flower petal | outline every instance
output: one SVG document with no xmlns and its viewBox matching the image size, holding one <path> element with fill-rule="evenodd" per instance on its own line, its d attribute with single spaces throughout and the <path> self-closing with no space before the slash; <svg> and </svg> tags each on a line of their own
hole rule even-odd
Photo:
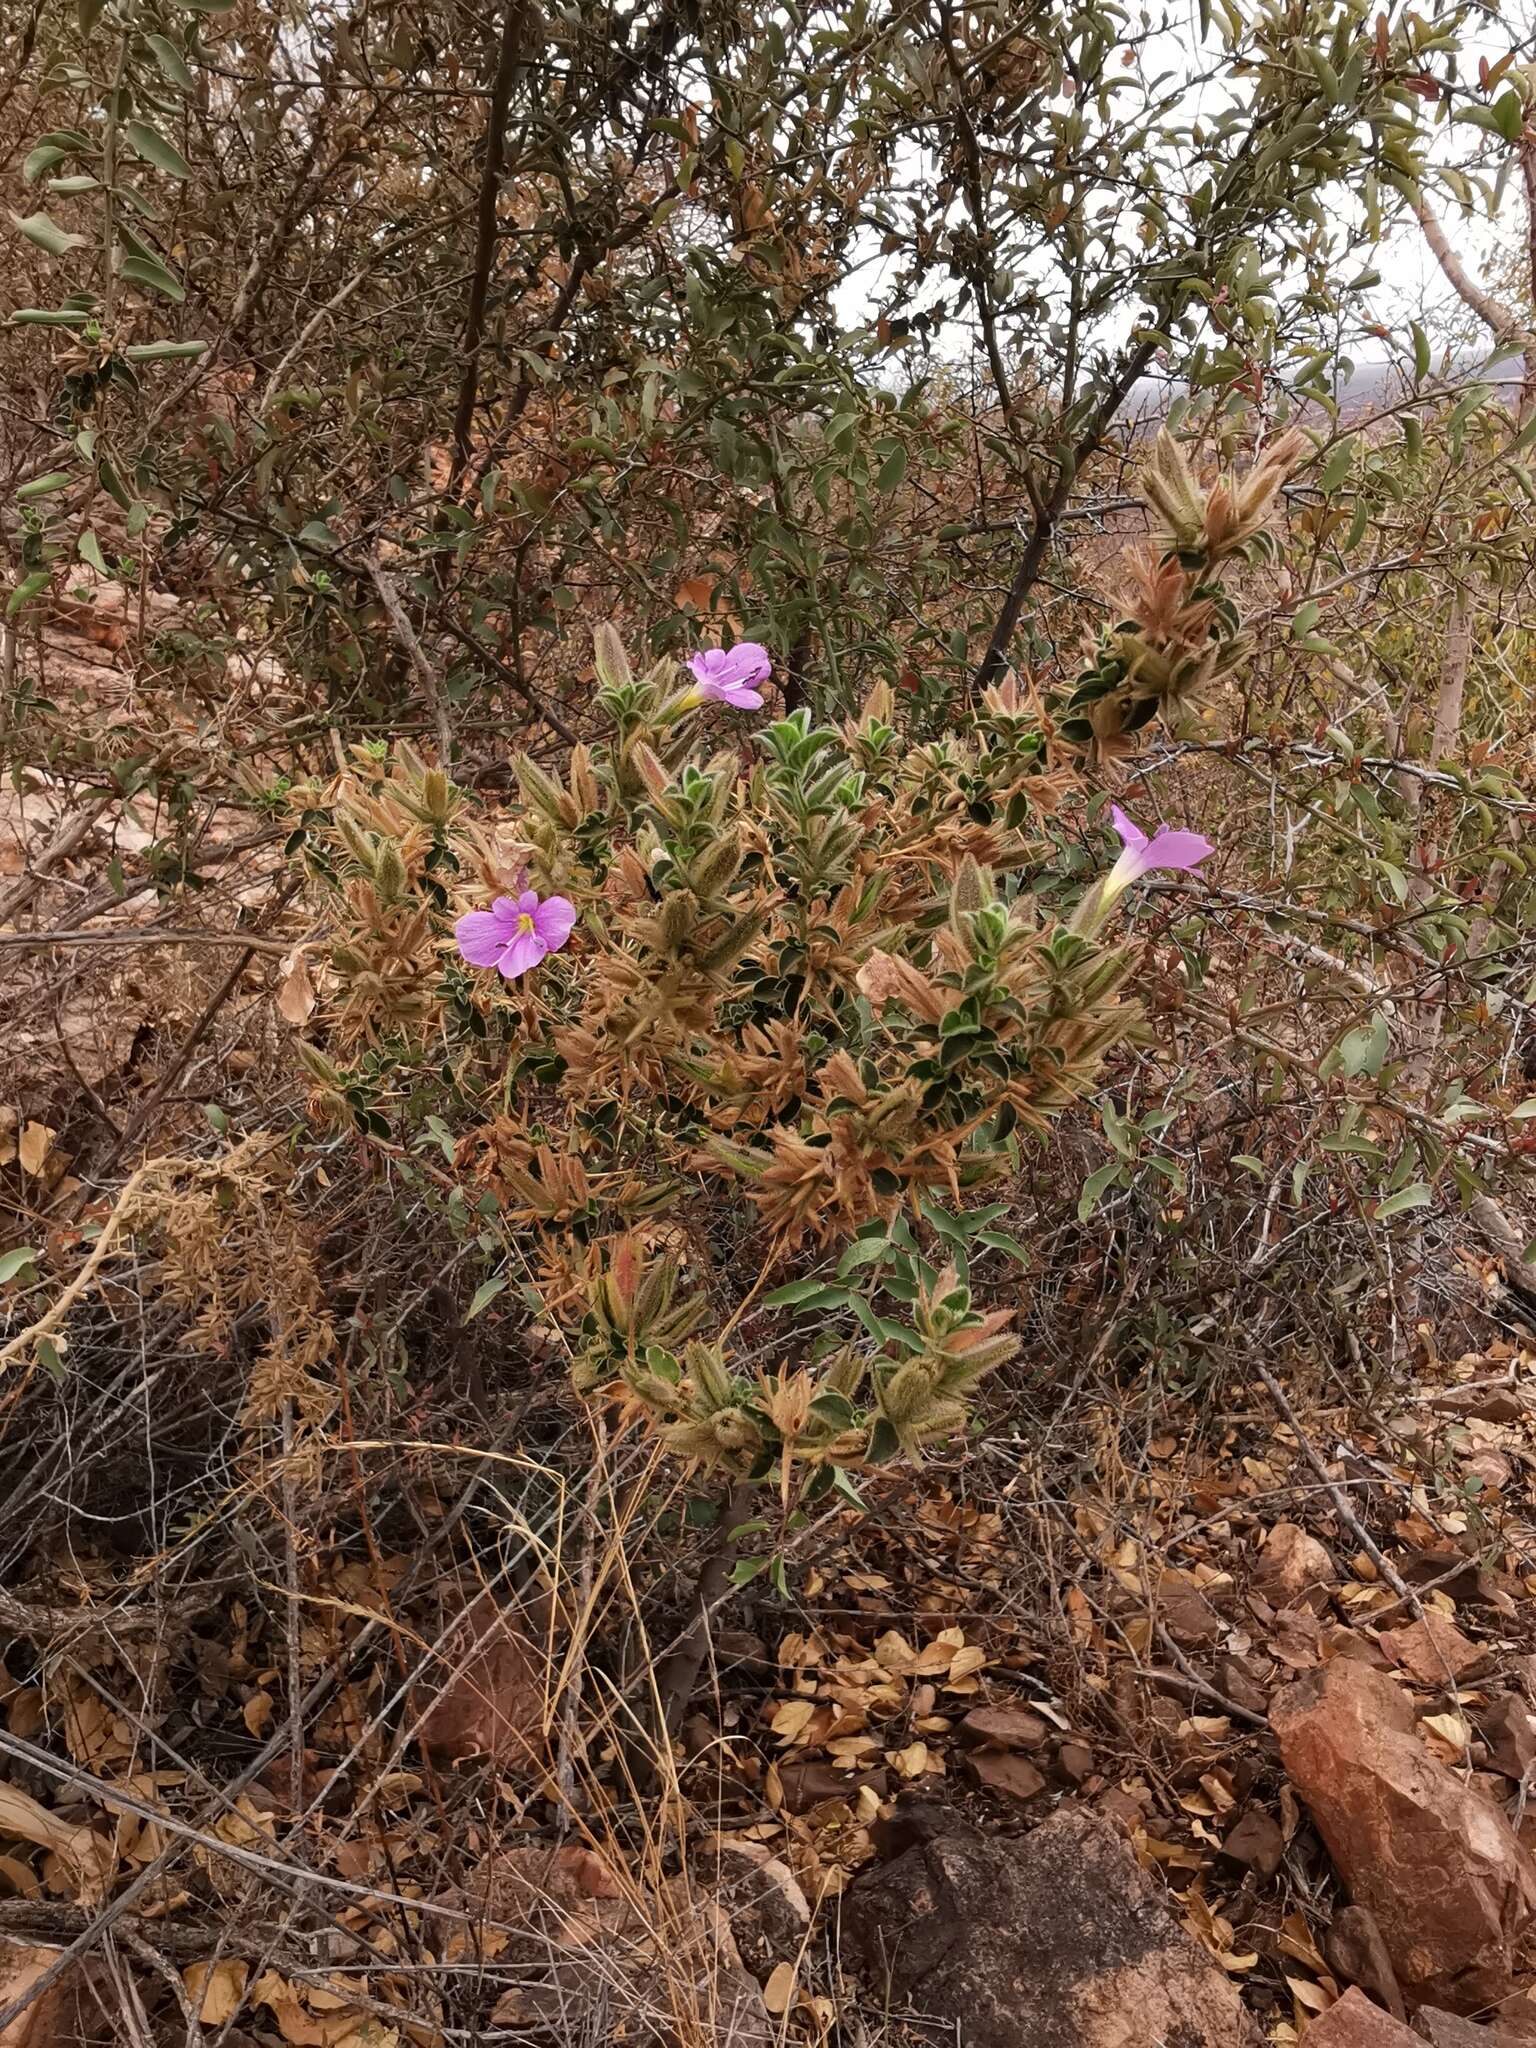
<svg viewBox="0 0 1536 2048">
<path fill-rule="evenodd" d="M 535 930 L 549 952 L 558 951 L 566 944 L 577 920 L 576 907 L 564 896 L 554 895 L 544 900 L 533 913 Z"/>
<path fill-rule="evenodd" d="M 1148 846 L 1147 837 L 1117 804 L 1111 808 L 1111 817 L 1114 828 L 1126 849 L 1139 852 Z"/>
<path fill-rule="evenodd" d="M 760 642 L 741 642 L 730 651 L 734 682 L 751 684 L 767 680 L 771 673 L 772 662 L 768 651 Z"/>
<path fill-rule="evenodd" d="M 549 949 L 537 931 L 519 931 L 504 948 L 496 964 L 505 979 L 515 979 L 542 961 Z"/>
<path fill-rule="evenodd" d="M 1156 832 L 1146 850 L 1146 867 L 1178 872 L 1191 872 L 1215 850 L 1211 842 L 1200 834 L 1164 827 Z"/>
<path fill-rule="evenodd" d="M 468 964 L 484 968 L 496 966 L 511 934 L 506 920 L 494 911 L 478 911 L 465 914 L 454 924 L 455 938 L 460 954 Z"/>
</svg>

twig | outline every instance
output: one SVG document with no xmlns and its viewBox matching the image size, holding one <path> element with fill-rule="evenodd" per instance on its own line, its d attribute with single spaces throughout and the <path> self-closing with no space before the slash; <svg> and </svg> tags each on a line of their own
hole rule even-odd
<svg viewBox="0 0 1536 2048">
<path fill-rule="evenodd" d="M 297 1494 L 293 1473 L 295 1418 L 293 1397 L 285 1396 L 282 1405 L 283 1476 L 282 1481 L 286 1599 L 290 1804 L 295 1813 L 303 1808 L 304 1733 L 302 1708 L 301 1627 L 300 1580 L 296 1539 Z"/>
<path fill-rule="evenodd" d="M 28 903 L 42 885 L 47 869 L 55 862 L 63 858 L 86 838 L 96 822 L 115 799 L 115 792 L 107 791 L 63 823 L 20 878 L 0 899 L 0 923 L 8 922 Z"/>
<path fill-rule="evenodd" d="M 453 422 L 453 454 L 446 495 L 454 498 L 469 461 L 491 269 L 495 254 L 497 204 L 505 155 L 505 129 L 513 85 L 519 68 L 521 40 L 526 24 L 523 0 L 504 0 L 500 37 L 486 124 L 485 157 L 476 206 L 476 241 L 464 340 L 464 369 Z"/>
<path fill-rule="evenodd" d="M 1037 500 L 1032 532 L 996 622 L 989 644 L 972 682 L 972 695 L 977 696 L 1000 677 L 1006 666 L 1013 635 L 1026 600 L 1044 564 L 1058 520 L 1065 509 L 1078 471 L 1098 446 L 1126 396 L 1155 354 L 1155 344 L 1143 341 L 1128 354 L 1109 383 L 1073 451 L 1071 461 L 1062 460 L 1049 495 Z"/>
<path fill-rule="evenodd" d="M 170 945 L 239 946 L 251 953 L 268 953 L 284 957 L 291 949 L 291 941 L 271 940 L 238 932 L 192 931 L 140 927 L 129 930 L 110 930 L 98 931 L 71 929 L 16 933 L 0 933 L 0 946 L 42 949 L 57 945 Z"/>
<path fill-rule="evenodd" d="M 204 2048 L 205 2037 L 199 2019 L 197 2007 L 180 1974 L 166 1957 L 142 1935 L 121 1924 L 115 1931 L 115 1938 L 132 1955 L 166 1983 L 183 2016 L 187 2048 Z"/>
<path fill-rule="evenodd" d="M 175 1173 L 194 1168 L 201 1162 L 177 1156 L 168 1156 L 146 1161 L 129 1176 L 90 1254 L 81 1269 L 45 1313 L 0 1348 L 0 1372 L 23 1357 L 28 1350 L 57 1331 L 75 1304 L 88 1292 L 119 1234 L 130 1223 L 137 1196 L 144 1187 Z"/>
<path fill-rule="evenodd" d="M 1222 1693 L 1193 1667 L 1164 1624 L 1154 1619 L 1154 1628 L 1159 1641 L 1176 1664 L 1184 1682 L 1194 1693 L 1219 1705 L 1224 1713 L 1252 1727 L 1267 1729 L 1268 1723 L 1265 1717 L 1243 1707 Z"/>
<path fill-rule="evenodd" d="M 586 1660 L 583 1651 L 594 1579 L 599 1504 L 606 1477 L 606 1463 L 600 1438 L 589 1476 L 583 1523 L 581 1563 L 579 1569 L 570 1651 L 566 1654 L 568 1675 L 561 1705 L 561 1722 L 555 1774 L 559 1797 L 557 1828 L 562 1835 L 569 1831 L 574 1819 L 575 1758 L 580 1739 L 580 1716 Z"/>
<path fill-rule="evenodd" d="M 656 1674 L 661 1721 L 660 1736 L 663 1744 L 676 1734 L 700 1672 L 708 1646 L 711 1615 L 730 1590 L 731 1572 L 736 1555 L 734 1531 L 751 1516 L 755 1490 L 747 1481 L 734 1484 L 722 1509 L 722 1518 L 713 1545 L 701 1569 L 694 1594 L 694 1614 L 686 1632 L 674 1650 L 664 1660 Z"/>
<path fill-rule="evenodd" d="M 440 607 L 435 605 L 432 610 L 433 621 L 446 633 L 473 654 L 520 695 L 536 715 L 570 745 L 577 745 L 577 735 L 561 716 L 546 705 L 528 683 L 512 666 L 502 660 Z"/>
<path fill-rule="evenodd" d="M 436 675 L 427 659 L 401 599 L 398 588 L 384 566 L 378 554 L 374 552 L 368 558 L 368 571 L 380 598 L 395 638 L 422 688 L 434 720 L 441 764 L 447 770 L 451 760 L 451 732 L 446 707 Z"/>
</svg>

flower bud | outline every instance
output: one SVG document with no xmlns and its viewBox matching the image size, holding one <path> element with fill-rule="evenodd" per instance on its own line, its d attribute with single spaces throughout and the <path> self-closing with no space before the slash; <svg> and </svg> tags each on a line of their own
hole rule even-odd
<svg viewBox="0 0 1536 2048">
<path fill-rule="evenodd" d="M 379 847 L 375 869 L 376 886 L 385 901 L 396 901 L 405 891 L 407 883 L 407 872 L 398 844 L 388 840 Z"/>
</svg>

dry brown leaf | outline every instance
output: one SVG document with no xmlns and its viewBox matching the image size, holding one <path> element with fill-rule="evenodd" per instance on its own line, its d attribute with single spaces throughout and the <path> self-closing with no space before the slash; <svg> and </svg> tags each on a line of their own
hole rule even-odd
<svg viewBox="0 0 1536 2048">
<path fill-rule="evenodd" d="M 1420 1726 L 1431 1739 L 1429 1747 L 1441 1756 L 1443 1761 L 1458 1762 L 1463 1758 L 1470 1744 L 1472 1731 L 1466 1717 L 1459 1713 L 1447 1713 L 1423 1717 Z"/>
<path fill-rule="evenodd" d="M 874 1646 L 874 1658 L 882 1669 L 896 1675 L 908 1675 L 916 1662 L 916 1654 L 905 1638 L 899 1632 L 892 1630 L 882 1634 Z"/>
<path fill-rule="evenodd" d="M 771 1731 L 787 1746 L 802 1739 L 808 1726 L 816 1712 L 816 1704 L 813 1700 L 796 1699 L 781 1702 L 774 1712 L 770 1725 Z"/>
<path fill-rule="evenodd" d="M 10 1785 L 0 1785 L 0 1834 L 18 1837 L 44 1848 L 57 1858 L 68 1884 L 81 1904 L 95 1904 L 105 1895 L 110 1883 L 113 1860 L 110 1845 L 86 1825 L 65 1823 L 29 1795 Z"/>
<path fill-rule="evenodd" d="M 251 1737 L 260 1738 L 271 1722 L 275 1709 L 271 1695 L 259 1691 L 244 1703 L 242 1718 Z"/>
<path fill-rule="evenodd" d="M 70 1973 L 36 1998 L 33 2003 L 0 2030 L 0 2048 L 63 2048 L 63 2043 L 80 2038 L 84 1986 L 78 1975 Z M 25 1948 L 5 1953 L 0 1959 L 0 2008 L 30 1993 L 37 1981 L 58 1961 L 60 1950 L 46 1948 Z"/>
<path fill-rule="evenodd" d="M 1307 1980 L 1287 1975 L 1286 1982 L 1298 2006 L 1302 2011 L 1310 2013 L 1322 2013 L 1338 1999 L 1336 1989 L 1331 1993 L 1321 1985 Z"/>
<path fill-rule="evenodd" d="M 29 1121 L 24 1127 L 19 1141 L 18 1154 L 23 1170 L 30 1175 L 39 1174 L 53 1146 L 57 1131 L 37 1121 Z"/>
<path fill-rule="evenodd" d="M 399 2039 L 398 2030 L 382 2026 L 345 2001 L 319 1987 L 310 1987 L 304 1993 L 269 1968 L 257 1981 L 250 1993 L 251 2003 L 268 2007 L 285 2041 L 295 2048 L 354 2048 L 392 2048 Z M 323 2003 L 331 2010 L 318 2010 Z"/>
<path fill-rule="evenodd" d="M 763 1988 L 763 2001 L 769 2013 L 777 2017 L 789 2011 L 794 1999 L 796 1984 L 796 1970 L 792 1964 L 780 1961 L 771 1972 Z"/>
<path fill-rule="evenodd" d="M 927 1772 L 943 1772 L 943 1759 L 933 1753 L 925 1742 L 918 1740 L 900 1750 L 886 1752 L 886 1759 L 904 1778 L 913 1779 Z"/>
<path fill-rule="evenodd" d="M 485 1755 L 504 1768 L 527 1769 L 538 1765 L 545 1748 L 546 1691 L 543 1655 L 515 1612 L 501 1608 L 490 1596 L 482 1595 L 454 1620 L 437 1644 L 445 1678 L 435 1684 L 428 1680 L 412 1693 L 411 1710 L 418 1718 L 419 1738 L 430 1751 L 456 1760 Z"/>
<path fill-rule="evenodd" d="M 190 1998 L 198 2002 L 198 2018 L 205 2025 L 223 2025 L 234 2018 L 242 2003 L 249 1974 L 248 1964 L 237 1959 L 224 1958 L 214 1962 L 193 1962 L 183 1973 L 183 1980 Z"/>
<path fill-rule="evenodd" d="M 304 1025 L 316 1006 L 316 994 L 307 963 L 305 946 L 299 944 L 284 956 L 280 964 L 276 1006 L 281 1017 L 295 1028 Z"/>
</svg>

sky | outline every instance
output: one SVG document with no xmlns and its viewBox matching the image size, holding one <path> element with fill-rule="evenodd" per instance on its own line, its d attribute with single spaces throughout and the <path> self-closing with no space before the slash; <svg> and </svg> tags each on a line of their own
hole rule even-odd
<svg viewBox="0 0 1536 2048">
<path fill-rule="evenodd" d="M 1416 221 L 1411 216 L 1399 222 L 1377 246 L 1373 265 L 1382 281 L 1361 298 L 1364 316 L 1389 328 L 1406 342 L 1408 323 L 1417 319 L 1434 335 L 1451 317 L 1464 329 L 1472 324 L 1431 252 Z M 1508 178 L 1498 224 L 1463 216 L 1448 191 L 1434 190 L 1430 196 L 1452 245 L 1474 277 L 1491 284 L 1483 271 L 1490 255 L 1522 230 L 1524 207 L 1518 176 Z M 878 237 L 871 231 L 863 248 L 854 246 L 854 266 L 835 296 L 839 317 L 849 326 L 861 325 L 882 297 L 882 286 L 893 276 L 900 257 L 878 258 Z M 1474 73 L 1479 55 L 1495 62 L 1516 43 L 1529 55 L 1536 46 L 1530 25 L 1503 18 L 1492 3 L 1483 9 L 1486 28 L 1463 43 L 1462 76 Z M 1145 63 L 1151 70 L 1189 62 L 1200 39 L 1192 4 L 1184 9 L 1184 18 L 1166 14 L 1145 48 Z M 950 325 L 939 352 L 953 360 L 970 352 L 962 323 Z M 1357 361 L 1386 360 L 1395 353 L 1389 344 L 1364 339 L 1350 349 Z M 1458 125 L 1454 137 L 1460 152 L 1471 131 Z M 1433 154 L 1448 154 L 1448 129 Z M 1518 9 L 1529 9 L 1534 0 L 1517 0 Z"/>
</svg>

